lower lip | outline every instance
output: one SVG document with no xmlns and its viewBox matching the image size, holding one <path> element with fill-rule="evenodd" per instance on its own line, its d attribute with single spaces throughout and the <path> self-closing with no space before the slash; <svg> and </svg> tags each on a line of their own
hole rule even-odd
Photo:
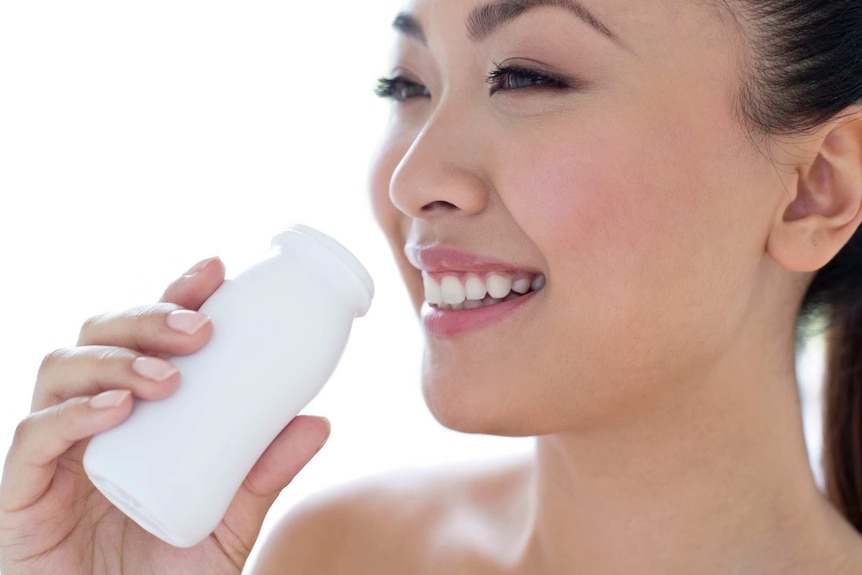
<svg viewBox="0 0 862 575">
<path fill-rule="evenodd" d="M 443 310 L 432 307 L 426 302 L 422 309 L 422 318 L 424 327 L 427 333 L 436 337 L 451 338 L 488 327 L 501 321 L 509 316 L 518 308 L 530 300 L 537 292 L 531 292 L 525 295 L 513 300 L 475 309 L 463 310 Z"/>
</svg>

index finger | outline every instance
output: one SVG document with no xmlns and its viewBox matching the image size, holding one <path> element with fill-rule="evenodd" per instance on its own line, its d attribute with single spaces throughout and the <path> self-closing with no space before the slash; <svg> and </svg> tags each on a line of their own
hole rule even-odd
<svg viewBox="0 0 862 575">
<path fill-rule="evenodd" d="M 216 290 L 225 280 L 225 267 L 222 261 L 217 257 L 213 257 L 200 262 L 168 286 L 161 298 L 161 302 L 173 303 L 187 309 L 197 311 L 200 307 Z"/>
</svg>

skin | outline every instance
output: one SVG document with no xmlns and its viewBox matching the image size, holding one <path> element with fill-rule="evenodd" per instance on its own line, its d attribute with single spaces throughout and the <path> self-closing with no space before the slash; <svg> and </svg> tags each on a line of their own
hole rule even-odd
<svg viewBox="0 0 862 575">
<path fill-rule="evenodd" d="M 438 242 L 545 274 L 547 286 L 500 323 L 455 337 L 427 336 L 422 383 L 428 406 L 443 424 L 464 432 L 538 436 L 535 456 L 505 463 L 375 479 L 318 496 L 293 510 L 263 547 L 255 573 L 684 574 L 852 574 L 862 570 L 861 538 L 817 492 L 807 463 L 794 370 L 795 313 L 810 278 L 850 239 L 862 220 L 862 127 L 857 110 L 806 135 L 759 141 L 737 121 L 735 99 L 749 46 L 735 20 L 711 3 L 621 0 L 584 2 L 619 39 L 615 43 L 562 8 L 535 8 L 476 43 L 467 37 L 464 20 L 480 0 L 414 0 L 405 7 L 423 27 L 426 43 L 399 36 L 392 71 L 428 88 L 430 95 L 393 103 L 393 115 L 371 172 L 372 201 L 418 312 L 423 298 L 421 274 L 403 256 L 405 244 Z M 306 420 L 265 453 L 217 534 L 200 547 L 180 552 L 157 545 L 105 506 L 80 475 L 80 440 L 121 421 L 130 408 L 129 397 L 112 409 L 92 410 L 86 400 L 108 385 L 145 397 L 172 391 L 130 374 L 136 355 L 195 350 L 206 342 L 206 327 L 186 340 L 164 326 L 176 307 L 194 309 L 220 284 L 223 271 L 207 266 L 172 285 L 163 305 L 87 323 L 77 349 L 49 356 L 37 386 L 34 413 L 20 428 L 0 491 L 0 564 L 11 575 L 79 565 L 81 555 L 107 557 L 106 565 L 85 565 L 79 572 L 116 573 L 119 560 L 127 573 L 238 573 L 272 499 L 316 450 L 328 431 L 319 420 Z M 496 62 L 514 61 L 577 80 L 570 89 L 526 88 L 490 93 L 486 78 Z M 83 500 L 60 529 L 47 527 L 60 512 Z M 100 356 L 94 345 L 115 347 L 123 352 Z M 132 537 L 118 538 L 117 524 L 132 530 Z"/>
</svg>

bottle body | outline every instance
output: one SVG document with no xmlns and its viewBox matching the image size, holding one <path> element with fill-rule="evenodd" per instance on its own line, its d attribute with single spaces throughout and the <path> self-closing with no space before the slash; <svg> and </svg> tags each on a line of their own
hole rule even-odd
<svg viewBox="0 0 862 575">
<path fill-rule="evenodd" d="M 335 254 L 304 228 L 297 232 L 285 232 L 279 252 L 224 283 L 200 309 L 213 319 L 213 338 L 202 350 L 190 356 L 170 358 L 182 374 L 180 387 L 171 397 L 160 401 L 136 400 L 132 415 L 123 424 L 93 438 L 84 456 L 84 467 L 93 482 L 110 501 L 151 533 L 178 547 L 189 547 L 203 540 L 216 527 L 248 472 L 275 436 L 316 395 L 333 372 L 347 342 L 353 318 L 365 313 L 372 294 L 363 290 L 364 278 L 356 285 L 356 271 L 338 260 L 345 254 Z"/>
</svg>

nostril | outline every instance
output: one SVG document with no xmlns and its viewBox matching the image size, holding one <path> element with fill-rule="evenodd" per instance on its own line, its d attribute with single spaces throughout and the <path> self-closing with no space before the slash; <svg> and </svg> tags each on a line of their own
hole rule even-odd
<svg viewBox="0 0 862 575">
<path fill-rule="evenodd" d="M 422 207 L 422 211 L 431 211 L 440 210 L 449 211 L 459 209 L 456 205 L 450 202 L 446 201 L 434 201 L 428 204 L 427 204 Z"/>
</svg>

